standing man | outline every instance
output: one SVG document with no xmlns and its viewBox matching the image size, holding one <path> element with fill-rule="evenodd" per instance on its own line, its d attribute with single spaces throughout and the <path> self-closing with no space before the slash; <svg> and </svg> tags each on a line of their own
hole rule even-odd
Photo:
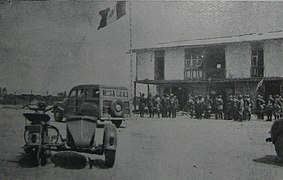
<svg viewBox="0 0 283 180">
<path fill-rule="evenodd" d="M 265 102 L 262 96 L 260 95 L 258 95 L 256 101 L 256 110 L 257 118 L 260 119 L 264 119 L 264 110 Z"/>
<path fill-rule="evenodd" d="M 172 94 L 170 94 L 169 105 L 169 115 L 167 116 L 171 117 L 175 116 L 173 115 L 174 113 L 174 107 L 175 109 L 174 100 L 174 95 Z"/>
<path fill-rule="evenodd" d="M 194 100 L 191 94 L 189 94 L 189 96 L 187 100 L 187 104 L 188 112 L 189 113 L 191 117 L 193 117 L 194 107 Z"/>
<path fill-rule="evenodd" d="M 204 114 L 205 118 L 210 119 L 212 107 L 213 102 L 211 101 L 213 100 L 211 100 L 209 95 L 207 95 L 205 101 L 205 113 Z"/>
<path fill-rule="evenodd" d="M 146 105 L 146 98 L 143 96 L 145 96 L 143 92 L 140 97 L 139 108 L 140 113 L 140 117 L 144 117 L 144 113 Z"/>
<path fill-rule="evenodd" d="M 268 121 L 272 121 L 272 116 L 274 109 L 274 105 L 273 107 L 274 103 L 274 98 L 273 100 L 272 96 L 271 94 L 267 100 L 266 106 L 267 120 Z"/>
<path fill-rule="evenodd" d="M 228 98 L 227 102 L 227 106 L 225 116 L 226 119 L 231 120 L 232 119 L 233 109 L 233 97 L 231 94 Z"/>
<path fill-rule="evenodd" d="M 149 113 L 149 117 L 152 118 L 154 117 L 154 97 L 150 94 L 152 93 L 149 93 L 147 98 L 147 102 Z"/>
<path fill-rule="evenodd" d="M 159 95 L 156 94 L 155 99 L 155 105 L 158 118 L 160 117 L 161 105 L 161 100 L 159 96 Z"/>
<path fill-rule="evenodd" d="M 274 101 L 274 112 L 275 120 L 278 119 L 279 119 L 281 112 L 282 103 L 281 102 L 279 99 L 279 95 L 276 95 Z"/>
<path fill-rule="evenodd" d="M 223 100 L 221 95 L 219 95 L 216 99 L 216 108 L 217 112 L 216 115 L 216 119 L 221 118 L 219 119 L 223 119 Z"/>
<path fill-rule="evenodd" d="M 163 119 L 165 117 L 167 117 L 166 110 L 167 112 L 166 107 L 166 96 L 164 93 L 161 99 L 161 111 Z"/>
<path fill-rule="evenodd" d="M 244 104 L 243 96 L 241 95 L 239 95 L 237 104 L 238 110 L 238 120 L 241 121 L 243 120 Z"/>
<path fill-rule="evenodd" d="M 281 109 L 280 118 L 282 118 L 283 116 L 283 100 L 282 96 L 279 96 L 279 100 L 281 103 L 282 104 Z"/>
<path fill-rule="evenodd" d="M 174 105 L 173 114 L 173 118 L 176 118 L 177 114 L 177 111 L 179 107 L 179 102 L 177 96 L 174 96 Z"/>
</svg>

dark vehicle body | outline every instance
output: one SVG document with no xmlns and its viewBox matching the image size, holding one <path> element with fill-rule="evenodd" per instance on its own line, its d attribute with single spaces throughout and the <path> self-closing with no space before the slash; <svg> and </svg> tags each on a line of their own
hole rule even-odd
<svg viewBox="0 0 283 180">
<path fill-rule="evenodd" d="M 80 106 L 85 103 L 89 103 L 95 105 L 97 111 L 93 112 L 100 121 L 111 121 L 117 126 L 115 127 L 120 127 L 122 121 L 124 121 L 126 116 L 130 114 L 130 109 L 129 96 L 128 89 L 124 87 L 119 87 L 103 85 L 94 84 L 90 85 L 80 85 L 76 86 L 71 89 L 68 97 L 62 102 L 55 104 L 54 117 L 56 121 L 62 121 L 63 118 L 69 115 L 75 115 L 79 113 Z"/>
<path fill-rule="evenodd" d="M 38 165 L 45 166 L 47 162 L 47 159 L 51 157 L 51 150 L 56 151 L 71 151 L 102 155 L 105 155 L 105 163 L 106 167 L 113 167 L 115 163 L 117 143 L 117 131 L 115 125 L 111 123 L 104 123 L 103 138 L 101 138 L 101 143 L 99 143 L 95 137 L 97 133 L 97 120 L 96 113 L 97 109 L 96 105 L 89 103 L 85 103 L 80 106 L 79 111 L 77 115 L 71 115 L 66 118 L 66 139 L 63 139 L 59 131 L 56 127 L 49 124 L 50 116 L 45 113 L 55 108 L 53 107 L 46 109 L 47 105 L 41 106 L 38 103 L 38 107 L 31 107 L 28 105 L 23 106 L 34 112 L 22 113 L 26 120 L 24 135 L 25 144 L 23 147 L 24 150 L 29 156 L 36 166 Z"/>
<path fill-rule="evenodd" d="M 270 133 L 271 137 L 266 139 L 267 142 L 272 142 L 274 144 L 275 148 L 277 154 L 280 159 L 283 159 L 283 118 L 280 119 L 276 120 L 275 120 L 271 128 L 271 129 Z"/>
</svg>

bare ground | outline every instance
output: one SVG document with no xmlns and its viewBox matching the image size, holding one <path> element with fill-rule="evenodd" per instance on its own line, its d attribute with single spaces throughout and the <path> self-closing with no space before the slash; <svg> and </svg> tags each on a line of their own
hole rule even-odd
<svg viewBox="0 0 283 180">
<path fill-rule="evenodd" d="M 48 161 L 47 165 L 43 167 L 33 167 L 21 148 L 24 144 L 23 135 L 25 121 L 22 115 L 23 110 L 16 110 L 12 108 L 6 108 L 2 106 L 0 110 L 0 140 L 1 144 L 0 149 L 0 179 L 116 179 L 130 180 L 135 179 L 155 179 L 159 180 L 174 179 L 213 179 L 217 180 L 236 179 L 258 180 L 263 179 L 283 179 L 282 162 L 278 161 L 275 153 L 274 146 L 270 143 L 266 143 L 265 139 L 272 123 L 263 121 L 255 120 L 244 122 L 238 122 L 223 120 L 204 119 L 200 120 L 192 119 L 186 116 L 180 116 L 174 119 L 166 118 L 152 118 L 154 119 L 133 117 L 123 123 L 123 127 L 118 130 L 118 146 L 116 162 L 113 168 L 106 168 L 104 165 L 104 156 L 82 154 L 93 159 L 92 163 L 94 166 L 91 170 L 84 160 L 70 165 L 68 163 L 55 166 L 54 162 Z M 55 123 L 52 117 L 51 123 L 59 127 L 63 136 L 65 133 L 64 123 Z M 97 139 L 101 138 L 100 134 Z"/>
</svg>

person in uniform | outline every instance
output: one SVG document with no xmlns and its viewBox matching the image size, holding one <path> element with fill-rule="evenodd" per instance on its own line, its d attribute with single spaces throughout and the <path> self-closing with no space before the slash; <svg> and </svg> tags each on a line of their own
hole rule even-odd
<svg viewBox="0 0 283 180">
<path fill-rule="evenodd" d="M 225 119 L 230 120 L 232 119 L 233 109 L 233 95 L 230 95 L 228 98 L 227 103 L 227 107 L 225 113 Z"/>
<path fill-rule="evenodd" d="M 191 94 L 190 93 L 187 101 L 188 113 L 189 113 L 191 117 L 193 117 L 194 111 L 194 100 Z"/>
<path fill-rule="evenodd" d="M 281 109 L 280 118 L 282 118 L 283 116 L 283 100 L 282 96 L 279 96 L 279 100 L 281 103 L 282 104 Z"/>
<path fill-rule="evenodd" d="M 195 104 L 195 111 L 196 117 L 197 119 L 201 119 L 204 112 L 204 106 L 205 102 L 203 97 L 200 95 L 198 96 L 197 97 Z"/>
<path fill-rule="evenodd" d="M 272 116 L 274 109 L 274 98 L 273 100 L 272 96 L 271 94 L 267 100 L 266 105 L 266 106 L 267 121 L 272 121 Z"/>
<path fill-rule="evenodd" d="M 265 102 L 262 96 L 260 95 L 258 95 L 256 101 L 255 105 L 257 117 L 259 119 L 264 119 L 264 114 Z"/>
<path fill-rule="evenodd" d="M 250 95 L 244 95 L 244 100 L 243 98 L 244 102 L 244 107 L 243 116 L 243 120 L 250 120 L 251 118 L 252 100 L 251 102 L 251 100 L 249 96 Z"/>
<path fill-rule="evenodd" d="M 215 118 L 218 119 L 218 118 L 223 119 L 223 100 L 221 95 L 220 95 L 216 98 L 215 102 L 216 100 L 215 105 L 216 103 L 216 114 Z"/>
<path fill-rule="evenodd" d="M 174 105 L 173 114 L 173 118 L 176 118 L 177 114 L 177 111 L 179 107 L 179 102 L 177 96 L 174 96 Z"/>
<path fill-rule="evenodd" d="M 209 95 L 207 95 L 205 101 L 205 107 L 204 111 L 205 109 L 204 115 L 206 119 L 210 119 L 211 115 L 212 105 L 213 104 L 212 100 L 211 100 Z"/>
<path fill-rule="evenodd" d="M 149 113 L 149 117 L 152 118 L 154 117 L 154 97 L 150 94 L 152 93 L 149 93 L 147 98 L 147 102 Z"/>
<path fill-rule="evenodd" d="M 233 95 L 232 108 L 232 118 L 234 121 L 238 121 L 239 117 L 238 110 L 238 100 L 236 96 L 237 95 Z"/>
<path fill-rule="evenodd" d="M 167 104 L 166 99 L 166 94 L 163 94 L 162 98 L 161 99 L 161 113 L 163 118 L 166 117 L 167 117 L 166 111 L 167 113 L 166 104 Z"/>
<path fill-rule="evenodd" d="M 279 99 L 279 95 L 276 95 L 274 99 L 274 114 L 275 120 L 280 118 L 282 104 L 280 100 Z"/>
<path fill-rule="evenodd" d="M 160 118 L 161 106 L 161 100 L 158 94 L 156 94 L 155 99 L 155 107 L 158 118 Z"/>
<path fill-rule="evenodd" d="M 243 119 L 244 104 L 243 96 L 241 95 L 239 95 L 237 103 L 237 109 L 238 107 L 237 111 L 238 117 L 238 121 L 242 121 Z"/>
<path fill-rule="evenodd" d="M 143 92 L 140 97 L 139 108 L 140 113 L 140 117 L 144 117 L 144 113 L 146 105 L 146 98 L 143 96 L 145 96 Z"/>
</svg>

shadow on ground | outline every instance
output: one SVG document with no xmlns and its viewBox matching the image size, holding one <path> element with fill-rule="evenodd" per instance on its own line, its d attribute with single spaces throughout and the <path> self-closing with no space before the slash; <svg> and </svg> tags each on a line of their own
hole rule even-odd
<svg viewBox="0 0 283 180">
<path fill-rule="evenodd" d="M 278 166 L 283 167 L 283 162 L 282 158 L 281 160 L 275 155 L 266 155 L 265 157 L 259 158 L 252 160 L 255 162 L 262 163 L 270 165 L 274 165 Z"/>
<path fill-rule="evenodd" d="M 55 167 L 60 167 L 66 169 L 83 169 L 88 167 L 91 168 L 95 167 L 101 169 L 108 169 L 107 165 L 106 167 L 105 165 L 105 161 L 102 159 L 91 159 L 81 154 L 74 152 L 66 151 L 68 152 L 59 152 L 53 155 L 47 162 L 47 164 L 52 163 L 54 163 Z M 5 161 L 13 163 L 17 163 L 23 168 L 33 168 L 38 166 L 35 160 L 25 153 L 21 153 L 20 155 L 15 158 L 19 160 L 5 160 Z"/>
<path fill-rule="evenodd" d="M 54 155 L 51 159 L 51 160 L 55 165 L 56 167 L 60 167 L 66 169 L 82 169 L 87 167 L 91 168 L 94 167 L 102 169 L 106 169 L 108 168 L 104 165 L 105 163 L 105 161 L 101 159 L 95 159 L 93 160 L 81 154 L 74 152 L 59 152 L 55 154 Z"/>
<path fill-rule="evenodd" d="M 20 160 L 14 162 L 18 162 L 19 165 L 23 168 L 30 168 L 37 167 L 37 163 L 36 160 L 29 155 L 25 153 L 22 153 L 16 158 Z"/>
</svg>

